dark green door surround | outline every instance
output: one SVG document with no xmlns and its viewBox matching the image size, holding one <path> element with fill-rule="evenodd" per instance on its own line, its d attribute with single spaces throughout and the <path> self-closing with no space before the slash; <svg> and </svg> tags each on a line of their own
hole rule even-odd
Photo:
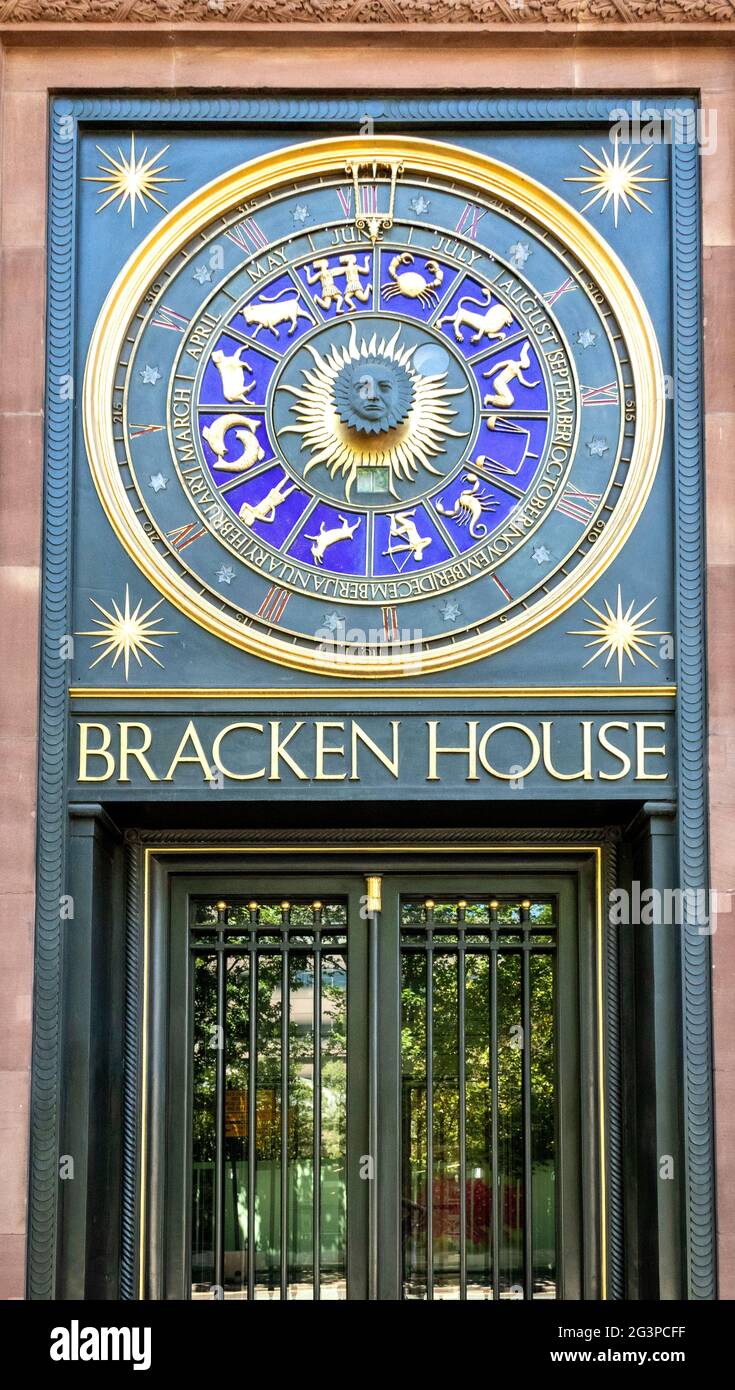
<svg viewBox="0 0 735 1390">
<path fill-rule="evenodd" d="M 664 928 L 610 929 L 603 896 L 636 854 L 663 887 L 673 822 L 664 805 L 621 842 L 618 832 L 462 832 L 332 836 L 290 832 L 278 840 L 261 832 L 128 832 L 122 839 L 102 809 L 89 806 L 72 823 L 80 910 L 66 962 L 68 1028 L 65 1035 L 64 1152 L 81 1155 L 86 1184 L 66 1183 L 59 1230 L 59 1297 L 191 1297 L 191 1057 L 192 959 L 200 952 L 187 941 L 192 904 L 229 903 L 238 913 L 222 938 L 246 957 L 277 955 L 283 928 L 251 920 L 253 902 L 279 913 L 281 904 L 344 903 L 346 927 L 320 950 L 333 958 L 347 941 L 347 1004 L 346 1049 L 344 1175 L 345 1259 L 326 1240 L 326 1264 L 355 1298 L 443 1297 L 520 1297 L 553 1295 L 547 1266 L 553 1262 L 556 1295 L 567 1298 L 682 1296 L 681 1183 L 651 1181 L 659 1153 L 674 1149 L 676 1174 L 680 1169 L 676 1124 L 680 1085 L 674 1052 L 662 1059 L 668 1012 L 676 1008 L 677 974 Z M 516 1190 L 532 1175 L 538 1194 L 544 1189 L 543 1160 L 554 1159 L 556 1250 L 539 1258 L 508 1179 L 495 1223 L 486 1190 L 502 1180 L 503 1095 L 493 1115 L 492 1084 L 512 1086 L 512 1072 L 486 1036 L 489 1094 L 483 1098 L 483 1042 L 472 1036 L 478 1001 L 500 987 L 500 1024 L 505 970 L 506 1024 L 525 1026 L 534 978 L 523 963 L 533 954 L 554 957 L 554 1063 L 518 1052 Z M 221 1200 L 226 1236 L 239 1200 L 240 1280 L 224 1296 L 280 1296 L 282 1280 L 313 1297 L 314 1263 L 302 1236 L 300 1273 L 281 1260 L 277 1240 L 251 1275 L 243 1249 L 255 1191 L 247 1189 L 248 1119 L 241 1124 L 239 1163 L 232 1163 L 232 1134 L 222 1147 L 230 1189 Z M 539 1080 L 554 1095 L 554 1153 L 534 1153 L 534 1088 Z M 550 930 L 501 920 L 507 904 L 549 904 Z M 298 913 L 289 926 L 294 985 L 314 944 Z M 242 1074 L 220 1091 L 248 1089 L 248 1009 L 240 1018 Z M 430 1084 L 434 1110 L 431 1203 L 427 1203 L 426 1111 Z M 275 1123 L 285 1153 L 294 1141 L 294 1096 Z M 279 1203 L 287 1183 L 273 1148 L 266 1157 Z M 371 878 L 380 877 L 381 911 L 365 917 L 367 895 Z M 465 1033 L 464 1067 L 451 1063 L 447 1037 Z M 478 1153 L 478 1113 L 488 1098 L 485 1152 Z M 126 917 L 116 922 L 115 894 L 125 871 Z M 287 1037 L 292 1073 L 304 1062 L 303 1045 Z M 283 1042 L 282 1017 L 271 1021 L 271 1059 Z M 434 1264 L 427 1267 L 427 1205 L 432 1208 Z M 433 1040 L 427 1039 L 427 989 L 434 987 Z M 302 1178 L 310 1188 L 313 1224 L 313 1166 L 308 1155 Z M 124 1018 L 110 1001 L 117 990 L 128 995 Z M 411 1148 L 410 1129 L 423 1114 L 423 1137 Z M 108 923 L 104 950 L 91 924 Z M 446 1117 L 457 1116 L 448 1147 Z M 325 1207 L 326 1231 L 336 1205 Z M 462 987 L 456 961 L 466 961 Z"/>
</svg>

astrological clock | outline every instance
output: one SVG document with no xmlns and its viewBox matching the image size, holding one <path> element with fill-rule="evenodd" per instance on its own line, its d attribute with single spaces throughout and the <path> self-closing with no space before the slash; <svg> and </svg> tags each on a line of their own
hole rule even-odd
<svg viewBox="0 0 735 1390">
<path fill-rule="evenodd" d="M 85 374 L 84 421 L 88 457 L 97 491 L 119 540 L 161 595 L 208 631 L 241 649 L 292 667 L 337 676 L 387 677 L 440 671 L 490 655 L 538 631 L 584 595 L 623 546 L 642 511 L 655 474 L 664 427 L 659 352 L 643 301 L 613 251 L 565 201 L 524 174 L 478 153 L 418 138 L 324 139 L 256 159 L 214 180 L 164 218 L 130 258 L 107 297 L 92 337 Z"/>
</svg>

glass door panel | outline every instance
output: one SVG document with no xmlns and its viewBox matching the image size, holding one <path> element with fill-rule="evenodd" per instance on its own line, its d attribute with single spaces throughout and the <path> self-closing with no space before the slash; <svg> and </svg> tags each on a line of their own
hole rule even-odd
<svg viewBox="0 0 735 1390">
<path fill-rule="evenodd" d="M 407 1298 L 462 1299 L 556 1297 L 556 1151 L 555 976 L 558 927 L 554 899 L 496 898 L 489 895 L 470 899 L 449 895 L 440 900 L 402 895 L 400 903 L 401 961 L 401 1124 L 403 1297 Z"/>
<path fill-rule="evenodd" d="M 193 1000 L 191 1194 L 191 1296 L 260 1299 L 346 1298 L 347 1063 L 346 1036 L 348 935 L 346 901 L 193 898 L 190 913 L 190 945 Z"/>
</svg>

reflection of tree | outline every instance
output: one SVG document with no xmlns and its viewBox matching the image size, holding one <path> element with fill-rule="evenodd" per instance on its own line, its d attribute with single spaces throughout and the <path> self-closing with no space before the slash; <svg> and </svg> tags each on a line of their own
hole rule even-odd
<svg viewBox="0 0 735 1390">
<path fill-rule="evenodd" d="M 459 1007 L 458 954 L 435 952 L 433 962 L 433 1103 L 434 1185 L 439 1184 L 439 1207 L 447 1201 L 447 1184 L 456 1186 L 459 1175 Z M 477 1218 L 478 1180 L 485 1186 L 492 1157 L 490 956 L 468 952 L 465 957 L 465 1036 L 467 1205 L 472 1204 Z M 497 951 L 498 1164 L 502 1183 L 509 1189 L 504 1205 L 510 1202 L 510 1188 L 523 1180 L 523 1151 L 521 996 L 521 952 Z M 404 1162 L 410 1157 L 410 1172 L 406 1172 L 405 1194 L 411 1204 L 421 1203 L 426 1191 L 426 1067 L 427 1025 L 426 957 L 420 952 L 404 953 L 402 989 L 402 1057 L 404 1120 Z M 531 1040 L 532 1152 L 534 1164 L 547 1163 L 554 1155 L 553 959 L 549 954 L 533 953 L 529 960 L 531 991 Z M 519 1212 L 504 1212 L 508 1225 L 515 1225 Z"/>
<path fill-rule="evenodd" d="M 258 1160 L 279 1160 L 281 1144 L 282 1020 L 282 958 L 280 953 L 260 954 L 257 969 L 257 1006 L 256 1123 Z M 289 960 L 290 1017 L 288 1026 L 289 1100 L 289 1159 L 311 1159 L 313 1154 L 314 1098 L 314 1031 L 313 1022 L 314 956 L 292 951 Z M 322 1158 L 343 1160 L 346 1117 L 346 1004 L 344 956 L 332 955 L 322 957 L 321 1029 Z M 199 1163 L 215 1161 L 216 1040 L 216 959 L 200 957 L 197 961 L 194 997 L 194 1109 L 193 1124 L 194 1160 Z M 246 1099 L 249 1085 L 250 1003 L 248 956 L 239 956 L 227 960 L 226 1085 L 228 1092 L 241 1092 Z M 227 1136 L 228 1157 L 247 1158 L 247 1104 L 236 1134 Z"/>
</svg>

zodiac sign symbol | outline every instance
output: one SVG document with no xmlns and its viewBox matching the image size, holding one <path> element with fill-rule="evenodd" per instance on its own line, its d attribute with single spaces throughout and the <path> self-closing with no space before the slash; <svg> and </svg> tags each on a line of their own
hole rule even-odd
<svg viewBox="0 0 735 1390">
<path fill-rule="evenodd" d="M 347 521 L 342 515 L 338 513 L 341 526 L 325 530 L 325 522 L 321 521 L 318 536 L 306 535 L 305 539 L 315 542 L 311 548 L 311 554 L 316 564 L 322 565 L 325 552 L 331 546 L 340 541 L 352 539 L 361 522 L 361 518 L 357 518 L 351 527 Z"/>
<path fill-rule="evenodd" d="M 396 184 L 397 177 L 403 172 L 403 165 L 395 161 L 382 162 L 375 160 L 370 163 L 355 162 L 346 165 L 346 171 L 353 181 L 355 217 L 355 225 L 358 232 L 367 231 L 373 244 L 377 241 L 382 232 L 390 230 L 393 224 L 393 220 Z M 387 211 L 381 213 L 377 208 L 378 188 L 378 172 L 381 168 L 388 173 L 390 181 Z M 373 184 L 360 184 L 360 170 L 367 170 L 373 181 Z"/>
<path fill-rule="evenodd" d="M 285 476 L 255 505 L 244 501 L 239 510 L 239 517 L 248 525 L 252 526 L 255 521 L 270 523 L 274 520 L 277 508 L 296 488 L 296 484 L 292 483 L 286 490 L 282 491 L 288 480 Z"/>
<path fill-rule="evenodd" d="M 463 343 L 462 329 L 467 326 L 475 330 L 470 338 L 470 343 L 478 343 L 484 335 L 489 339 L 502 339 L 504 335 L 503 329 L 512 324 L 512 313 L 502 303 L 497 303 L 487 308 L 485 313 L 477 313 L 462 308 L 466 302 L 482 307 L 491 305 L 491 291 L 485 288 L 482 301 L 466 295 L 460 298 L 453 314 L 443 316 L 438 320 L 437 327 L 441 327 L 446 322 L 452 323 L 456 340 Z"/>
<path fill-rule="evenodd" d="M 496 364 L 489 370 L 481 374 L 486 378 L 492 378 L 493 391 L 485 395 L 483 402 L 484 406 L 492 406 L 500 408 L 512 407 L 516 402 L 509 385 L 511 381 L 517 380 L 522 386 L 531 389 L 539 385 L 539 380 L 528 381 L 522 373 L 530 367 L 530 347 L 527 339 L 522 346 L 518 360 L 510 358 Z"/>
<path fill-rule="evenodd" d="M 399 266 L 412 264 L 414 258 L 411 253 L 405 252 L 391 259 L 388 269 L 391 281 L 380 288 L 386 299 L 399 295 L 418 300 L 425 307 L 438 302 L 437 289 L 443 282 L 444 272 L 435 260 L 426 260 L 426 268 L 435 277 L 429 282 L 422 273 L 415 270 L 399 271 Z"/>
<path fill-rule="evenodd" d="M 218 418 L 210 425 L 203 428 L 202 435 L 216 456 L 214 467 L 223 472 L 235 473 L 242 472 L 265 457 L 265 453 L 257 437 L 255 432 L 260 421 L 240 414 L 227 414 Z M 235 430 L 235 436 L 243 444 L 243 451 L 237 458 L 224 462 L 224 457 L 227 451 L 225 437 L 228 431 L 236 425 L 243 427 Z"/>
<path fill-rule="evenodd" d="M 502 475 L 515 476 L 519 473 L 527 458 L 538 459 L 539 455 L 530 450 L 531 435 L 529 430 L 521 426 L 516 422 L 497 415 L 490 415 L 485 422 L 487 427 L 490 431 L 502 434 L 511 434 L 521 436 L 524 441 L 522 458 L 515 467 L 485 455 L 478 455 L 475 461 L 478 465 L 482 465 L 486 470 Z"/>
<path fill-rule="evenodd" d="M 350 309 L 354 309 L 353 295 L 365 304 L 370 296 L 370 287 L 362 285 L 360 276 L 369 272 L 369 261 L 366 255 L 363 266 L 358 266 L 356 255 L 346 254 L 339 257 L 340 268 L 330 268 L 326 258 L 319 258 L 313 262 L 313 268 L 306 267 L 306 277 L 309 285 L 320 283 L 320 294 L 314 296 L 316 304 L 326 310 L 332 302 L 336 302 L 336 314 L 340 313 L 345 302 Z M 336 283 L 337 276 L 345 276 L 344 294 Z"/>
<path fill-rule="evenodd" d="M 422 560 L 424 551 L 431 543 L 431 537 L 422 537 L 419 533 L 416 523 L 412 520 L 416 512 L 415 508 L 409 511 L 398 512 L 390 515 L 389 538 L 389 549 L 381 553 L 385 556 L 390 556 L 397 570 L 402 570 L 411 555 L 418 563 Z M 401 566 L 396 562 L 394 557 L 403 552 L 406 557 Z M 404 544 L 394 546 L 390 543 L 395 536 L 403 539 Z"/>
<path fill-rule="evenodd" d="M 369 272 L 369 261 L 366 255 L 363 267 L 358 266 L 356 256 L 350 253 L 339 256 L 340 264 L 344 266 L 344 270 L 336 273 L 345 275 L 345 286 L 344 299 L 350 308 L 354 308 L 353 296 L 363 303 L 368 301 L 370 294 L 370 287 L 361 285 L 360 276 Z"/>
<path fill-rule="evenodd" d="M 257 303 L 244 307 L 243 316 L 246 325 L 255 325 L 252 337 L 256 338 L 261 329 L 268 329 L 277 340 L 279 338 L 278 325 L 290 321 L 288 336 L 292 336 L 296 330 L 297 319 L 303 317 L 309 322 L 313 322 L 310 314 L 300 306 L 295 291 L 286 287 L 273 296 L 261 295 Z M 279 303 L 284 294 L 288 294 L 292 297 Z"/>
<path fill-rule="evenodd" d="M 252 374 L 253 370 L 249 363 L 240 361 L 240 355 L 244 350 L 243 346 L 239 346 L 234 354 L 228 355 L 221 350 L 213 351 L 212 360 L 220 375 L 222 389 L 225 400 L 231 403 L 238 402 L 245 402 L 247 395 L 254 389 L 255 381 L 251 382 L 245 387 L 244 376 L 246 371 Z"/>
<path fill-rule="evenodd" d="M 445 509 L 439 500 L 436 504 L 437 510 L 441 515 L 455 519 L 459 525 L 469 525 L 469 535 L 477 540 L 487 534 L 487 528 L 481 521 L 482 513 L 496 510 L 497 502 L 491 500 L 487 492 L 480 492 L 480 481 L 476 474 L 469 472 L 464 475 L 464 481 L 472 485 L 461 491 L 451 510 Z"/>
</svg>

